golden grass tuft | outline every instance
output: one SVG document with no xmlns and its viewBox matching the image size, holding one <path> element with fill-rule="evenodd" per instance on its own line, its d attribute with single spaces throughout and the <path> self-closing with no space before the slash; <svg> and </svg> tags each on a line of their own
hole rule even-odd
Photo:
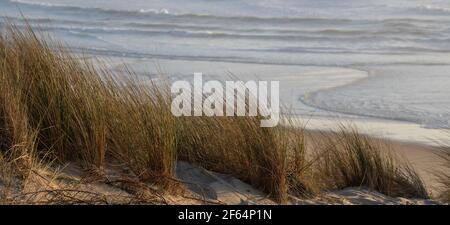
<svg viewBox="0 0 450 225">
<path fill-rule="evenodd" d="M 170 111 L 170 95 L 160 88 L 153 84 L 143 85 L 138 84 L 137 80 L 130 78 L 123 83 L 118 83 L 117 79 L 108 81 L 112 95 L 109 98 L 107 126 L 108 124 L 108 129 L 109 149 L 115 158 L 127 163 L 128 167 L 132 169 L 135 174 L 143 180 L 149 180 L 158 181 L 160 184 L 169 182 L 174 172 L 176 157 L 176 121 Z"/>
<path fill-rule="evenodd" d="M 259 188 L 270 195 L 279 202 L 283 202 L 287 200 L 288 188 L 293 184 L 286 178 L 295 170 L 291 168 L 296 165 L 304 163 L 304 153 L 303 136 L 298 134 L 301 130 L 296 133 L 286 128 L 281 127 L 275 128 L 261 128 L 259 118 L 255 117 L 196 117 L 192 118 L 181 118 L 177 143 L 179 157 L 184 160 L 198 164 L 208 169 L 219 172 L 231 174 Z M 302 171 L 294 171 L 298 174 Z"/>
<path fill-rule="evenodd" d="M 6 204 L 11 192 L 14 185 L 14 170 L 8 161 L 4 159 L 4 155 L 0 154 L 0 201 L 0 205 L 2 204 Z"/>
<path fill-rule="evenodd" d="M 450 203 L 450 175 L 448 171 L 450 171 L 450 148 L 447 147 L 440 151 L 439 155 L 444 161 L 444 165 L 447 169 L 447 174 L 444 172 L 440 172 L 436 175 L 438 175 L 439 181 L 442 187 L 442 191 L 438 197 L 441 200 L 447 203 Z"/>
<path fill-rule="evenodd" d="M 20 30 L 13 25 L 9 25 L 0 39 L 1 108 L 1 112 L 4 116 L 1 125 L 1 142 L 6 144 L 2 149 L 8 150 L 29 139 L 33 146 L 27 145 L 27 151 L 35 151 L 39 157 L 57 161 L 61 163 L 74 160 L 81 162 L 86 167 L 102 168 L 107 157 L 115 157 L 125 163 L 144 180 L 151 182 L 158 182 L 164 177 L 173 175 L 174 156 L 175 156 L 173 119 L 167 110 L 167 104 L 162 103 L 162 94 L 158 89 L 142 85 L 132 78 L 133 74 L 128 74 L 130 78 L 127 83 L 119 82 L 114 74 L 107 70 L 95 67 L 92 63 L 78 58 L 65 51 L 63 47 L 50 47 L 43 37 L 38 37 L 30 27 Z"/>
<path fill-rule="evenodd" d="M 341 189 L 347 187 L 365 187 L 393 197 L 424 198 L 429 198 L 428 193 L 420 177 L 410 165 L 405 161 L 400 161 L 390 148 L 389 145 L 378 140 L 372 139 L 358 133 L 356 129 L 342 126 L 340 130 L 324 137 L 324 141 L 323 148 L 320 152 L 319 161 L 316 165 L 325 189 Z"/>
</svg>

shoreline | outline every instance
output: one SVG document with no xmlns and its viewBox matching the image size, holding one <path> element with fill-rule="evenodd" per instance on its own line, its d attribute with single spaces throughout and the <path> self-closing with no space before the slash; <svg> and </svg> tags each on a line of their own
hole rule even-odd
<svg viewBox="0 0 450 225">
<path fill-rule="evenodd" d="M 280 92 L 280 100 L 285 109 L 299 110 L 299 113 L 282 113 L 282 116 L 293 118 L 298 123 L 298 127 L 303 127 L 307 124 L 306 129 L 321 130 L 337 129 L 340 123 L 355 125 L 361 133 L 378 138 L 385 138 L 397 141 L 410 142 L 432 146 L 438 146 L 444 143 L 450 143 L 450 135 L 442 129 L 436 128 L 429 128 L 415 122 L 347 113 L 329 110 L 306 104 L 298 98 L 306 94 L 337 88 L 367 79 L 370 75 L 363 69 L 323 66 L 287 65 L 248 64 L 244 62 L 213 62 L 197 60 L 189 61 L 178 59 L 132 59 L 128 58 L 124 59 L 117 56 L 111 57 L 92 55 L 92 57 L 96 57 L 113 62 L 111 68 L 116 69 L 124 65 L 130 65 L 139 76 L 153 75 L 149 78 L 153 83 L 161 73 L 167 80 L 176 79 L 185 80 L 187 75 L 180 75 L 182 71 L 202 71 L 205 80 L 210 78 L 222 80 L 227 77 L 222 73 L 225 68 L 235 68 L 232 74 L 242 80 L 257 79 L 252 74 L 259 74 L 257 78 L 269 80 L 275 75 L 284 87 Z M 329 86 L 314 86 L 317 79 L 311 79 L 320 74 L 323 79 L 330 79 Z M 303 86 L 307 86 L 312 89 L 305 92 L 298 82 L 302 82 Z M 295 74 L 302 74 L 302 77 L 296 77 Z M 153 63 L 155 68 L 147 66 Z"/>
<path fill-rule="evenodd" d="M 290 115 L 286 115 L 293 119 L 295 127 L 304 128 L 308 130 L 322 131 L 339 130 L 339 125 L 346 124 L 356 127 L 360 133 L 376 138 L 390 140 L 396 142 L 403 142 L 432 147 L 438 147 L 450 142 L 450 136 L 448 131 L 443 129 L 425 128 L 418 124 L 402 121 L 381 119 L 363 118 L 342 119 L 338 118 L 334 118 L 306 116 Z M 285 121 L 281 121 L 282 125 Z"/>
</svg>

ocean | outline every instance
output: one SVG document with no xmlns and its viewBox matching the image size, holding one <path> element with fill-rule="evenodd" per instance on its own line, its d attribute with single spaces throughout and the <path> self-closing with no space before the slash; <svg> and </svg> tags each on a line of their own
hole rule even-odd
<svg viewBox="0 0 450 225">
<path fill-rule="evenodd" d="M 359 124 L 367 133 L 395 139 L 431 143 L 433 139 L 442 140 L 449 136 L 443 129 L 450 129 L 450 1 L 446 0 L 229 0 L 90 0 L 0 0 L 0 16 L 21 26 L 25 25 L 24 16 L 31 25 L 63 42 L 78 54 L 107 59 L 112 69 L 120 70 L 125 64 L 144 77 L 152 80 L 157 75 L 163 75 L 170 79 L 190 78 L 194 72 L 200 72 L 211 78 L 226 79 L 231 74 L 245 80 L 279 80 L 281 101 L 289 110 L 284 112 L 303 119 L 306 126 L 315 129 L 325 129 L 343 121 Z"/>
</svg>

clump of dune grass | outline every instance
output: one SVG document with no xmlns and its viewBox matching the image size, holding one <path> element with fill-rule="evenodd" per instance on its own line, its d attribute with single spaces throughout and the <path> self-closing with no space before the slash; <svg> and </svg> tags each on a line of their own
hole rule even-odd
<svg viewBox="0 0 450 225">
<path fill-rule="evenodd" d="M 173 175 L 176 157 L 176 121 L 170 111 L 170 95 L 161 88 L 153 84 L 142 85 L 137 82 L 135 77 L 130 77 L 125 79 L 122 83 L 116 80 L 109 80 L 111 95 L 109 102 L 108 130 L 109 149 L 114 156 L 127 164 L 137 176 L 144 180 L 157 180 L 161 183 L 167 183 Z"/>
<path fill-rule="evenodd" d="M 324 141 L 323 148 L 320 152 L 319 160 L 316 164 L 320 179 L 324 189 L 341 189 L 347 187 L 365 187 L 393 197 L 425 198 L 429 198 L 428 193 L 421 179 L 408 162 L 399 160 L 390 149 L 388 144 L 367 137 L 358 133 L 356 129 L 342 126 L 340 130 L 332 133 L 323 137 Z"/>
<path fill-rule="evenodd" d="M 158 89 L 142 85 L 136 80 L 129 79 L 127 83 L 117 81 L 118 76 L 102 67 L 101 62 L 97 68 L 91 62 L 77 57 L 66 51 L 62 45 L 42 35 L 37 35 L 29 26 L 22 30 L 10 24 L 0 37 L 0 66 L 2 102 L 2 113 L 7 115 L 2 122 L 1 142 L 14 147 L 25 139 L 33 139 L 33 150 L 37 156 L 51 161 L 56 160 L 60 163 L 77 160 L 87 168 L 102 168 L 107 157 L 114 157 L 122 163 L 124 163 L 143 179 L 154 182 L 160 181 L 161 177 L 173 176 L 174 154 L 174 136 L 173 119 L 167 110 L 167 106 L 161 101 L 162 95 Z M 133 73 L 123 75 L 133 77 Z"/>
<path fill-rule="evenodd" d="M 180 118 L 179 127 L 177 138 L 178 154 L 181 159 L 198 164 L 208 169 L 219 172 L 231 174 L 259 188 L 270 195 L 275 199 L 280 202 L 286 201 L 289 187 L 291 184 L 287 178 L 291 173 L 299 174 L 300 171 L 292 172 L 293 163 L 302 163 L 304 149 L 302 136 L 287 135 L 289 129 L 281 128 L 260 128 L 260 118 L 256 117 L 195 117 L 191 118 Z"/>
<path fill-rule="evenodd" d="M 17 158 L 30 153 L 33 150 L 35 142 L 35 133 L 29 125 L 28 120 L 26 107 L 21 104 L 20 99 L 24 93 L 22 93 L 14 89 L 12 81 L 9 77 L 10 75 L 4 69 L 4 62 L 2 62 L 0 69 L 0 152 L 6 157 L 13 158 Z M 0 38 L 0 48 L 2 48 L 2 44 L 4 44 Z M 0 55 L 2 52 L 0 49 Z"/>
<path fill-rule="evenodd" d="M 442 191 L 438 197 L 441 200 L 445 202 L 450 203 L 450 174 L 448 171 L 450 171 L 450 148 L 444 148 L 444 149 L 440 151 L 439 155 L 444 161 L 444 166 L 446 167 L 447 171 L 447 172 L 440 172 L 437 174 L 439 179 L 439 183 L 440 183 L 442 187 Z"/>
<path fill-rule="evenodd" d="M 2 38 L 2 72 L 19 98 L 20 105 L 24 108 L 29 126 L 38 132 L 36 141 L 38 153 L 50 150 L 57 159 L 61 161 L 75 157 L 81 157 L 90 164 L 100 166 L 104 158 L 106 143 L 105 133 L 106 129 L 102 111 L 102 93 L 103 89 L 99 76 L 95 76 L 95 70 L 89 65 L 77 60 L 59 48 L 55 50 L 50 48 L 45 41 L 40 40 L 30 28 L 23 30 L 10 26 Z"/>
<path fill-rule="evenodd" d="M 10 200 L 10 196 L 17 191 L 19 185 L 28 175 L 30 170 L 33 166 L 32 156 L 35 144 L 35 133 L 29 125 L 25 107 L 21 104 L 20 99 L 22 93 L 14 89 L 12 81 L 9 77 L 10 74 L 6 73 L 4 61 L 0 60 L 1 63 L 0 68 L 0 204 L 8 204 Z M 3 40 L 0 38 L 0 56 L 5 57 L 3 50 L 5 47 Z"/>
<path fill-rule="evenodd" d="M 14 171 L 10 165 L 4 158 L 4 157 L 1 153 L 0 156 L 0 204 L 6 204 L 12 188 L 13 187 Z"/>
</svg>

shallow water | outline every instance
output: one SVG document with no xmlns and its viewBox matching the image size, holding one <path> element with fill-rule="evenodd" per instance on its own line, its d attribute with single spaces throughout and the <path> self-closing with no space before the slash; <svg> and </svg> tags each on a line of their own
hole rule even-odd
<svg viewBox="0 0 450 225">
<path fill-rule="evenodd" d="M 388 138 L 421 140 L 432 135 L 441 140 L 439 128 L 450 128 L 450 1 L 442 0 L 270 0 L 251 1 L 239 0 L 218 1 L 196 0 L 187 1 L 181 0 L 128 0 L 95 0 L 91 1 L 73 0 L 0 0 L 0 14 L 22 25 L 20 10 L 30 23 L 66 42 L 74 51 L 96 56 L 109 58 L 119 67 L 123 61 L 130 65 L 138 72 L 144 74 L 162 73 L 171 78 L 191 75 L 195 72 L 202 72 L 210 77 L 223 78 L 231 73 L 243 79 L 261 79 L 280 80 L 282 101 L 291 108 L 292 112 L 306 119 L 327 121 L 337 119 L 371 123 L 375 120 L 386 126 L 376 126 L 368 133 L 381 132 Z M 399 124 L 417 127 L 412 137 L 412 129 L 392 129 Z"/>
</svg>

